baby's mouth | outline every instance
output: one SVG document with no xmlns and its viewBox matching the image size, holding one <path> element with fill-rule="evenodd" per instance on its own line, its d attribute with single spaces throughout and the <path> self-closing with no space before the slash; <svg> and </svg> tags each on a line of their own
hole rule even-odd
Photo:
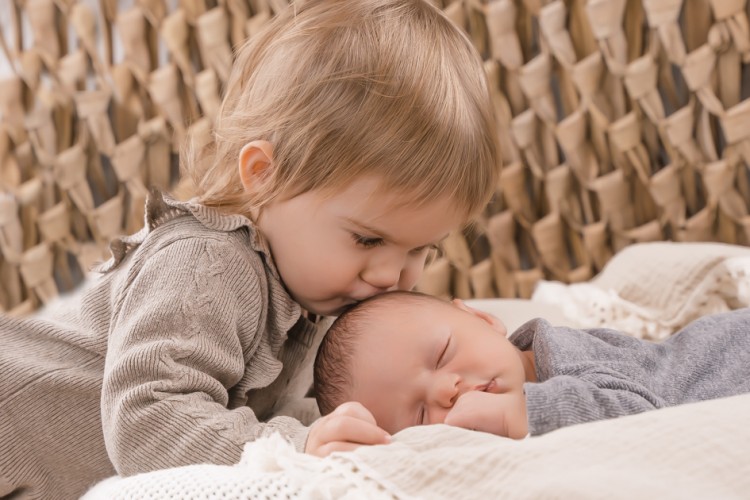
<svg viewBox="0 0 750 500">
<path fill-rule="evenodd" d="M 480 390 L 483 392 L 487 392 L 491 393 L 495 392 L 497 386 L 495 381 L 496 380 L 492 379 Z"/>
</svg>

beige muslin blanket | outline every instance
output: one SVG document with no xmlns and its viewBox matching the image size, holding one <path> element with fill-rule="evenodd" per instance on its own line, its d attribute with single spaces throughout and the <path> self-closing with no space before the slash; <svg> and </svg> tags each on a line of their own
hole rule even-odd
<svg viewBox="0 0 750 500">
<path fill-rule="evenodd" d="M 99 484 L 84 499 L 151 498 L 252 498 L 265 499 L 288 498 L 375 498 L 475 499 L 480 498 L 549 499 L 715 498 L 730 499 L 749 498 L 750 486 L 750 394 L 663 409 L 627 417 L 569 427 L 541 436 L 518 441 L 441 425 L 410 428 L 394 436 L 394 442 L 387 446 L 369 447 L 320 459 L 298 453 L 278 435 L 247 444 L 241 462 L 235 466 L 199 465 L 155 472 L 125 479 L 111 479 Z"/>
<path fill-rule="evenodd" d="M 639 338 L 662 340 L 701 316 L 750 306 L 750 247 L 717 243 L 653 242 L 631 245 L 615 255 L 598 275 L 586 282 L 569 285 L 553 281 L 539 281 L 530 300 L 536 303 L 555 306 L 571 321 L 583 328 L 607 326 Z"/>
</svg>

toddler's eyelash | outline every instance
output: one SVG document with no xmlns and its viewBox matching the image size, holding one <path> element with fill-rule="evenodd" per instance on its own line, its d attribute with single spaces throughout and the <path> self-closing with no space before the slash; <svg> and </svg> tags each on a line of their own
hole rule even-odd
<svg viewBox="0 0 750 500">
<path fill-rule="evenodd" d="M 386 241 L 382 238 L 376 238 L 368 237 L 355 233 L 351 233 L 351 235 L 356 244 L 364 247 L 365 248 L 372 248 L 384 245 Z M 435 252 L 437 256 L 441 255 L 441 249 L 439 245 L 435 244 L 431 244 L 425 246 L 416 248 L 410 251 L 414 254 L 418 254 L 426 250 L 430 250 Z"/>
<path fill-rule="evenodd" d="M 381 238 L 372 238 L 361 235 L 360 234 L 352 233 L 352 237 L 357 245 L 363 246 L 365 248 L 372 248 L 383 245 L 386 242 Z"/>
</svg>

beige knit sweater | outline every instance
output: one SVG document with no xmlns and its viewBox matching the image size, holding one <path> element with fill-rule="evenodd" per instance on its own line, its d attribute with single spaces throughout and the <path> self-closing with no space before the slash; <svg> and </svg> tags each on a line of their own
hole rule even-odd
<svg viewBox="0 0 750 500">
<path fill-rule="evenodd" d="M 284 289 L 265 244 L 246 217 L 225 215 L 198 204 L 177 202 L 155 194 L 148 202 L 145 229 L 113 243 L 113 258 L 101 269 L 102 274 L 73 295 L 63 298 L 29 319 L 0 318 L 0 497 L 14 492 L 23 498 L 77 498 L 90 484 L 115 473 L 126 475 L 168 467 L 199 463 L 233 464 L 239 460 L 244 443 L 278 430 L 302 450 L 309 429 L 290 417 L 273 417 L 289 404 L 302 397 L 312 381 L 310 367 L 323 330 L 302 317 L 301 310 Z"/>
</svg>

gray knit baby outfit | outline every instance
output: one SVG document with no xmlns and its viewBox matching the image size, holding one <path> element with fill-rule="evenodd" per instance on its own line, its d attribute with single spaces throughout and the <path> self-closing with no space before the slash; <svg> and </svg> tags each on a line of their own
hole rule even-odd
<svg viewBox="0 0 750 500">
<path fill-rule="evenodd" d="M 541 318 L 528 322 L 513 333 L 510 339 L 521 350 L 534 350 L 538 383 L 525 383 L 529 431 L 531 435 L 538 435 L 569 425 L 633 414 L 653 409 L 750 392 L 750 308 L 700 318 L 663 342 L 655 343 L 634 338 L 617 331 L 599 328 L 584 330 L 553 326 Z"/>
</svg>

